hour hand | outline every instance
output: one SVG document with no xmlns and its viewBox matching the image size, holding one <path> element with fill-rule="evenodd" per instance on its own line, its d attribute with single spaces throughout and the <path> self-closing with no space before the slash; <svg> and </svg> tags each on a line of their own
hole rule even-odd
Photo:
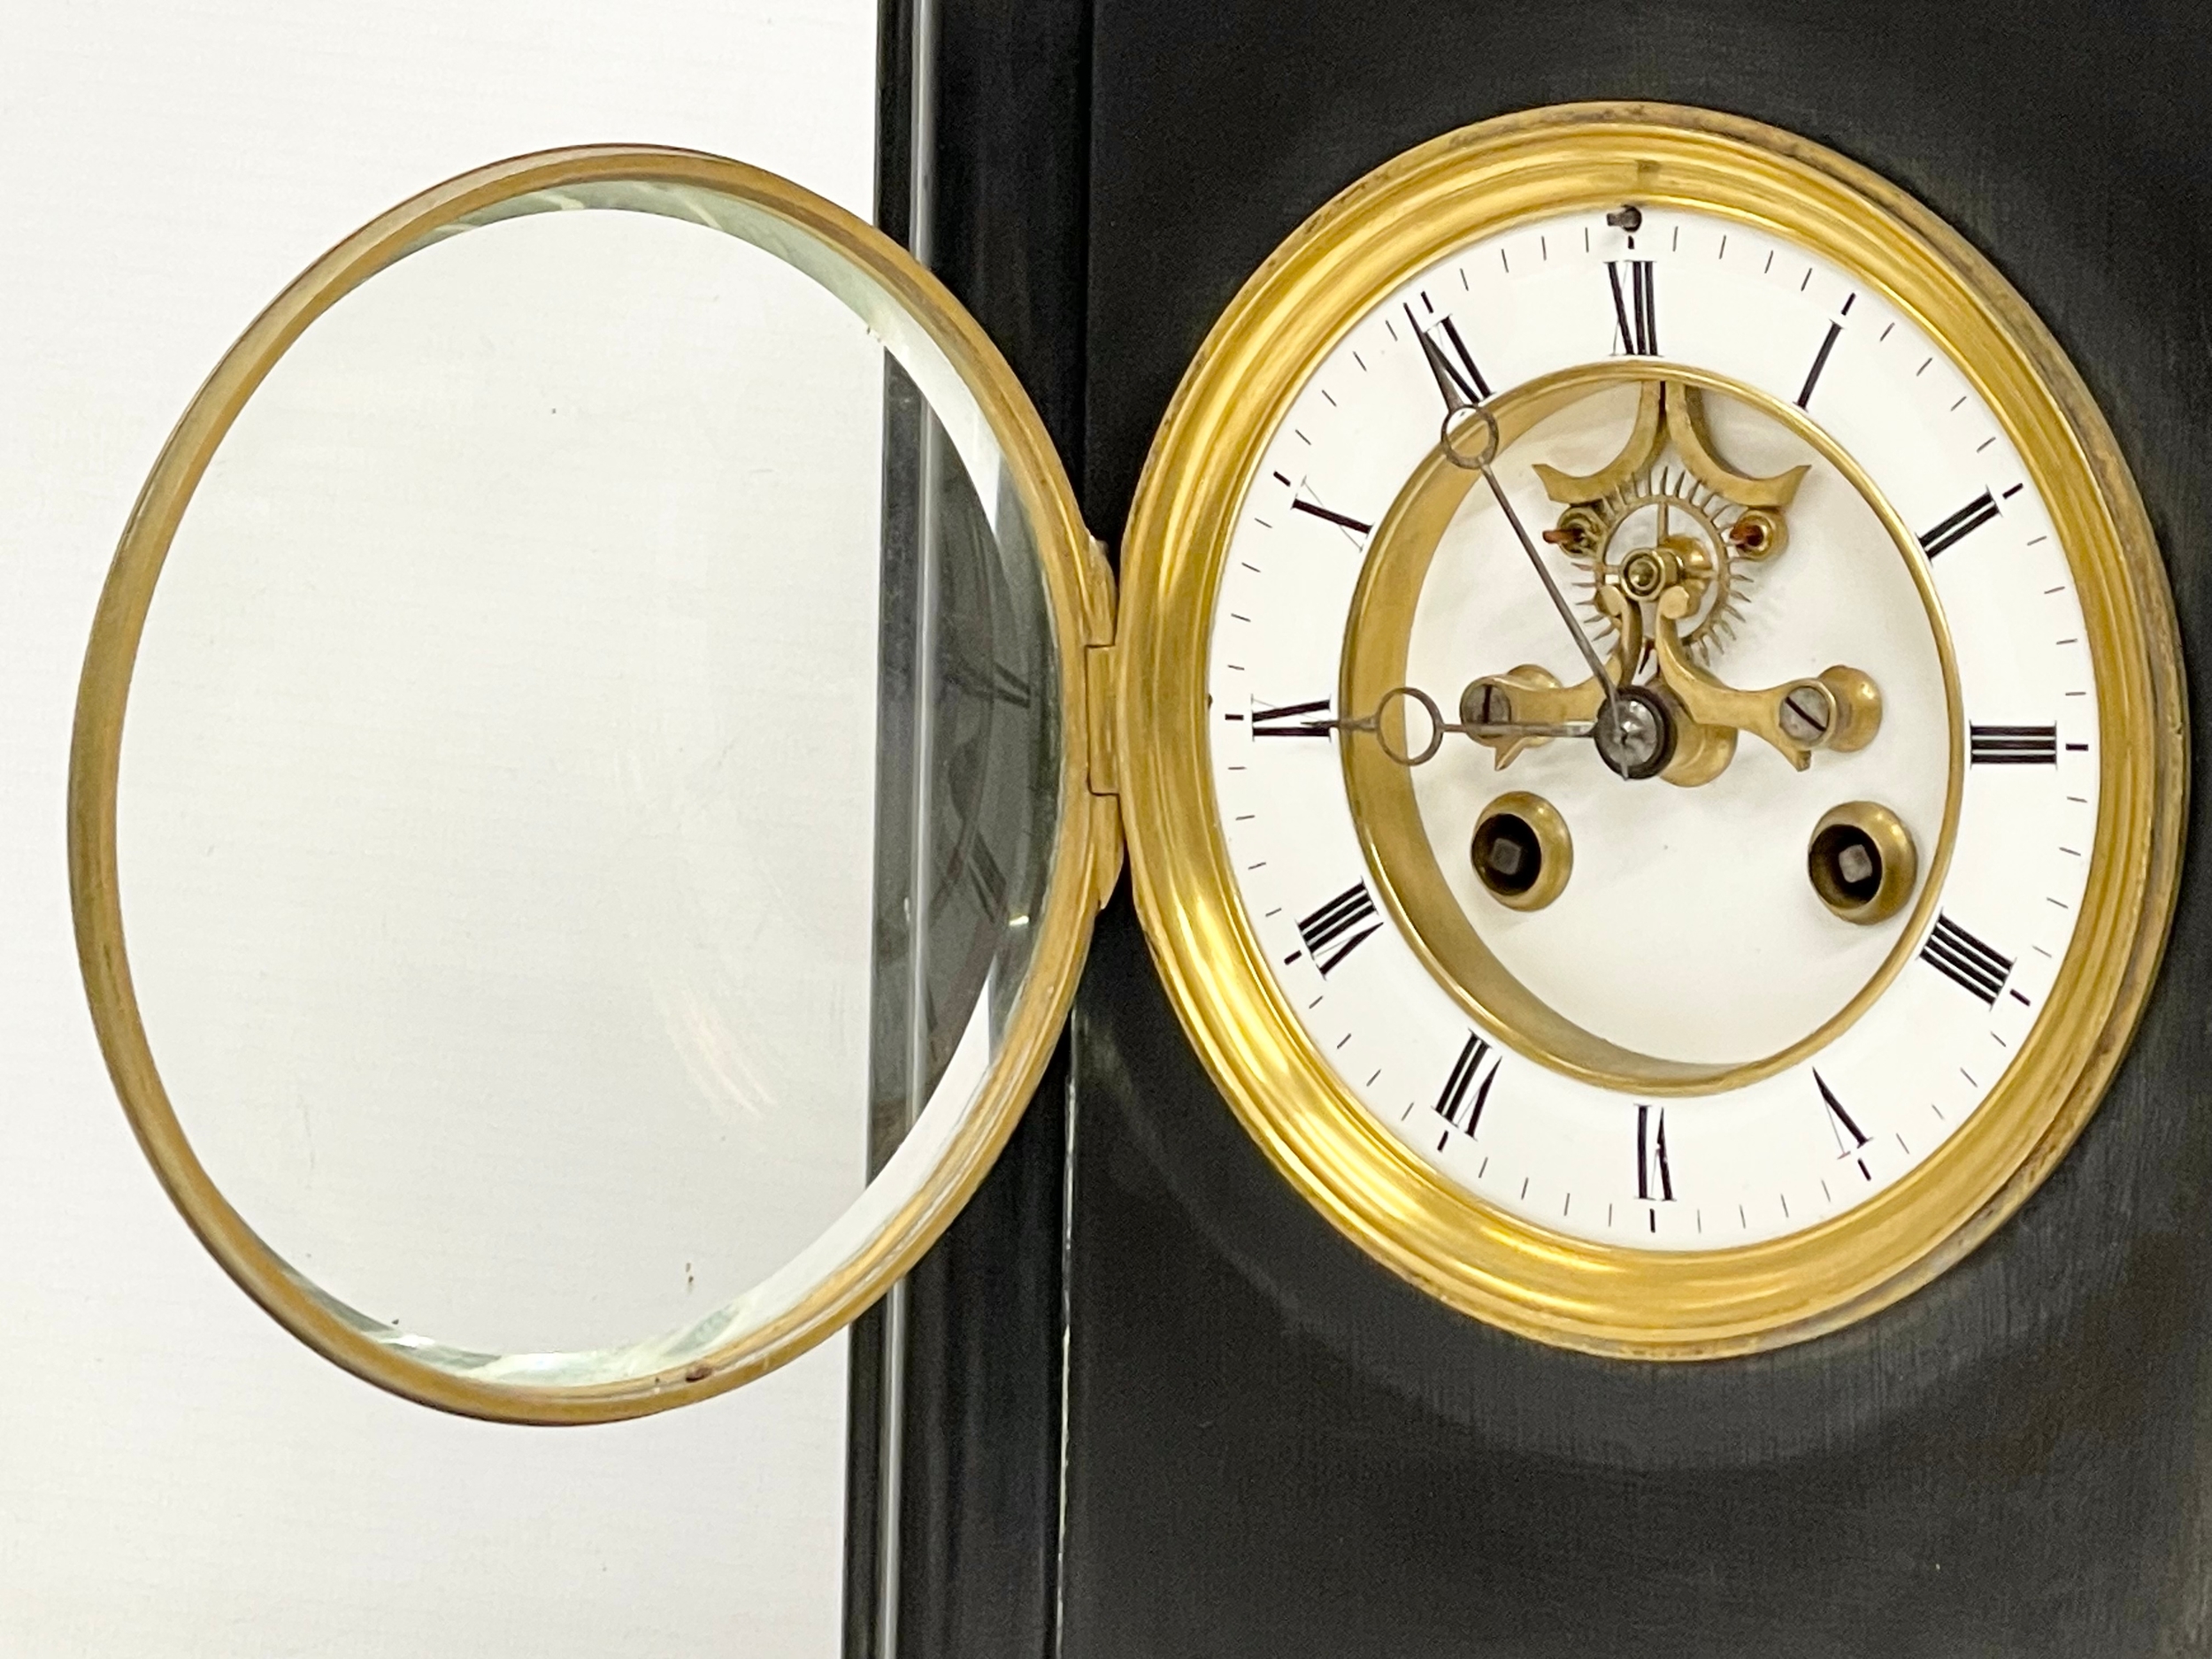
<svg viewBox="0 0 2212 1659">
<path fill-rule="evenodd" d="M 1462 693 L 1459 718 L 1471 736 L 1494 752 L 1494 768 L 1502 770 L 1525 749 L 1558 734 L 1534 729 L 1555 722 L 1594 722 L 1615 687 L 1627 684 L 1632 666 L 1643 658 L 1644 639 L 1640 608 L 1601 588 L 1598 595 L 1616 626 L 1616 642 L 1601 672 L 1573 686 L 1563 686 L 1553 673 L 1532 664 L 1471 682 Z"/>
<path fill-rule="evenodd" d="M 1594 678 L 1567 687 L 1542 667 L 1526 664 L 1505 673 L 1483 677 L 1467 685 L 1460 702 L 1461 724 L 1473 741 L 1493 750 L 1494 769 L 1502 770 L 1527 749 L 1562 733 L 1553 727 L 1575 726 L 1577 736 L 1587 733 L 1605 703 L 1605 688 Z"/>
<path fill-rule="evenodd" d="M 1547 741 L 1555 737 L 1589 737 L 1594 730 L 1590 719 L 1548 719 L 1517 717 L 1504 709 L 1476 717 L 1466 716 L 1467 699 L 1463 698 L 1463 719 L 1458 724 L 1446 721 L 1435 699 L 1417 687 L 1401 685 L 1384 693 L 1372 714 L 1309 723 L 1310 728 L 1373 735 L 1386 757 L 1402 766 L 1419 766 L 1436 756 L 1447 733 L 1459 733 L 1479 742 Z"/>
</svg>

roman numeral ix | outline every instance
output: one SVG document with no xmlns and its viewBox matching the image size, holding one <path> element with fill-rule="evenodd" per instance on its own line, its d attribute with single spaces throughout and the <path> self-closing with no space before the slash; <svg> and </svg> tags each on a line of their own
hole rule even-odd
<svg viewBox="0 0 2212 1659">
<path fill-rule="evenodd" d="M 1433 1110 L 1447 1124 L 1471 1138 L 1475 1133 L 1502 1059 L 1493 1058 L 1488 1071 L 1476 1086 L 1484 1059 L 1491 1055 L 1491 1047 L 1480 1035 L 1471 1033 L 1454 1064 Z"/>
<path fill-rule="evenodd" d="M 1373 900 L 1363 883 L 1356 883 L 1298 923 L 1299 932 L 1319 972 L 1325 976 L 1337 967 L 1356 947 L 1380 929 Z"/>
<path fill-rule="evenodd" d="M 1619 337 L 1625 355 L 1655 356 L 1659 353 L 1652 262 L 1646 260 L 1607 261 Z M 1622 267 L 1624 263 L 1629 267 L 1624 282 Z"/>
<path fill-rule="evenodd" d="M 1663 1109 L 1639 1103 L 1637 1114 L 1638 1198 L 1645 1202 L 1672 1202 L 1674 1198 L 1668 1153 Z"/>
<path fill-rule="evenodd" d="M 1256 738 L 1326 738 L 1333 728 L 1328 700 L 1323 699 L 1270 709 L 1254 709 L 1250 718 L 1251 733 Z"/>
<path fill-rule="evenodd" d="M 1979 496 L 1946 518 L 1919 538 L 1925 556 L 1932 559 L 1998 516 L 1999 508 L 1985 489 Z"/>
<path fill-rule="evenodd" d="M 1921 953 L 1923 959 L 1987 1004 L 1993 1005 L 2003 987 L 2014 963 L 1940 914 Z"/>
<path fill-rule="evenodd" d="M 2057 764 L 2057 729 L 2055 726 L 1975 725 L 1970 727 L 1970 761 L 1975 764 Z"/>
</svg>

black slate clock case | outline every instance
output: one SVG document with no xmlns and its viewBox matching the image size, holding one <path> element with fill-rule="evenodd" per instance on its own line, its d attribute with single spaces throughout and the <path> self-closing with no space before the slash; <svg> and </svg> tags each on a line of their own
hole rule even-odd
<svg viewBox="0 0 2212 1659">
<path fill-rule="evenodd" d="M 911 1282 L 898 1514 L 901 1659 L 1419 1655 L 2123 1655 L 2212 1652 L 2212 1125 L 2200 1102 L 2212 970 L 2206 892 L 2189 856 L 2163 976 L 2105 1104 L 2042 1191 L 1969 1260 L 1904 1302 L 1842 1333 L 1753 1358 L 1686 1366 L 1598 1361 L 1509 1337 L 1434 1304 L 1361 1256 L 1273 1173 L 1204 1076 L 1162 993 L 1125 892 L 1103 915 L 1070 1032 L 1007 1156 Z M 2204 536 L 2212 414 L 2212 34 L 2186 4 L 1294 4 L 943 0 L 919 34 L 933 74 L 933 264 L 1013 362 L 1066 458 L 1093 526 L 1121 525 L 1151 435 L 1200 339 L 1248 274 L 1321 201 L 1388 157 L 1454 127 L 1540 103 L 1630 97 L 1701 104 L 1775 123 L 1839 150 L 1908 188 L 1986 253 L 2056 334 L 2104 410 L 2141 488 L 2170 569 L 2194 698 L 2208 583 Z M 856 1348 L 849 1655 L 879 1655 L 880 1322 L 872 1315 Z M 909 226 L 917 19 L 910 0 L 884 12 L 880 218 L 895 235 Z"/>
</svg>

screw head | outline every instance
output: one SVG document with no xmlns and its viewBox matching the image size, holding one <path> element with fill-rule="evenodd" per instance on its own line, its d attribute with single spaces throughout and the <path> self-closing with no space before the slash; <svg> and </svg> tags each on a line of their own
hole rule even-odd
<svg viewBox="0 0 2212 1659">
<path fill-rule="evenodd" d="M 1672 757 L 1676 742 L 1672 716 L 1660 697 L 1646 687 L 1620 687 L 1597 713 L 1593 737 L 1600 758 L 1606 766 L 1625 780 L 1642 780 L 1658 775 Z"/>
<path fill-rule="evenodd" d="M 1648 600 L 1655 597 L 1666 582 L 1663 559 L 1652 549 L 1641 549 L 1631 555 L 1622 565 L 1620 575 L 1621 587 L 1632 596 L 1640 600 Z"/>
<path fill-rule="evenodd" d="M 1816 681 L 1806 681 L 1792 688 L 1784 698 L 1777 712 L 1777 722 L 1786 736 L 1803 746 L 1815 747 L 1824 741 L 1834 726 L 1836 711 L 1834 696 L 1828 687 Z"/>
</svg>

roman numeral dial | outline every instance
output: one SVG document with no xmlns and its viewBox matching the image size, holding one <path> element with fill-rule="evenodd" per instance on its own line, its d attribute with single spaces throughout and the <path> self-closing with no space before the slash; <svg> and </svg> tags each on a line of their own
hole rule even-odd
<svg viewBox="0 0 2212 1659">
<path fill-rule="evenodd" d="M 1832 350 L 1842 332 L 1841 322 L 1832 322 L 1817 350 L 1795 401 L 1800 409 L 1809 408 L 1815 391 Z"/>
<path fill-rule="evenodd" d="M 1673 1202 L 1675 1196 L 1671 1164 L 1669 1153 L 1665 1108 L 1640 1103 L 1636 1111 L 1637 1198 L 1647 1202 Z"/>
<path fill-rule="evenodd" d="M 1468 347 L 1455 319 L 1448 314 L 1430 327 L 1423 327 L 1409 304 L 1405 309 L 1408 322 L 1413 327 L 1430 367 L 1440 386 L 1448 386 L 1457 396 L 1457 403 L 1448 397 L 1448 404 L 1455 408 L 1488 399 L 1493 390 Z"/>
<path fill-rule="evenodd" d="M 1324 698 L 1272 708 L 1254 708 L 1250 717 L 1250 731 L 1255 738 L 1294 738 L 1326 740 L 1333 727 L 1328 700 Z"/>
<path fill-rule="evenodd" d="M 1564 1241 L 1708 1257 L 1819 1229 L 1909 1182 L 2018 1076 L 2101 883 L 2116 726 L 2079 580 L 2072 504 L 2046 498 L 2050 465 L 1891 279 L 1777 235 L 1767 222 L 1647 200 L 1531 215 L 1376 282 L 1363 310 L 1311 332 L 1219 486 L 1222 544 L 1153 549 L 1169 569 L 1218 559 L 1187 592 L 1211 621 L 1174 639 L 1207 653 L 1204 712 L 1135 764 L 1162 776 L 1198 732 L 1215 793 L 1205 853 L 1235 886 L 1234 926 L 1178 910 L 1198 979 L 1269 976 L 1213 1026 L 1220 1048 L 1294 1041 L 1300 1084 L 1320 1077 L 1432 1185 Z M 1607 759 L 1608 690 L 1652 693 L 1674 743 L 1655 776 L 1625 776 Z M 1125 722 L 1163 667 L 1118 657 Z M 1563 884 L 1522 907 L 1521 870 Z M 1147 900 L 1167 913 L 1156 856 Z"/>
<path fill-rule="evenodd" d="M 1291 509 L 1361 536 L 1370 534 L 1373 527 L 1371 523 L 1309 500 L 1300 498 L 1292 500 Z"/>
</svg>

